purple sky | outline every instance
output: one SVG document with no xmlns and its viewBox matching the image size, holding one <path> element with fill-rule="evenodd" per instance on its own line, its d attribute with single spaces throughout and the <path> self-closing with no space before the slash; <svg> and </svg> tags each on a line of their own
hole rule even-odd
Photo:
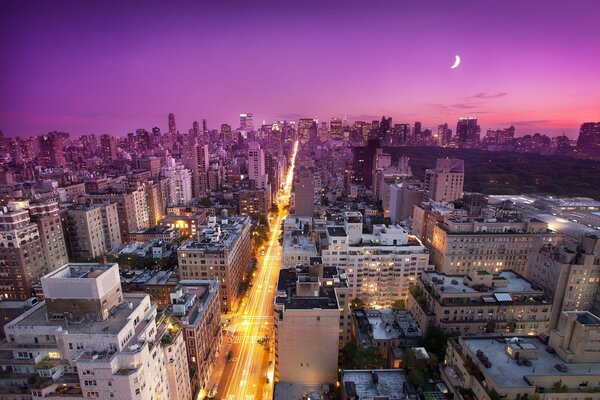
<svg viewBox="0 0 600 400">
<path fill-rule="evenodd" d="M 0 1 L 0 129 L 8 136 L 41 134 L 50 130 L 65 130 L 73 134 L 104 133 L 122 135 L 137 128 L 166 127 L 168 112 L 175 113 L 178 129 L 186 133 L 193 121 L 205 118 L 212 129 L 224 122 L 239 126 L 239 112 L 254 112 L 256 121 L 315 116 L 325 121 L 334 116 L 368 120 L 391 114 L 395 123 L 420 120 L 426 128 L 446 121 L 453 127 L 458 116 L 478 116 L 483 129 L 516 125 L 518 134 L 541 132 L 553 135 L 565 132 L 575 138 L 580 122 L 600 119 L 600 1 L 400 1 L 378 2 L 290 1 L 156 2 L 94 1 Z M 462 57 L 461 67 L 451 71 L 455 53 Z"/>
</svg>

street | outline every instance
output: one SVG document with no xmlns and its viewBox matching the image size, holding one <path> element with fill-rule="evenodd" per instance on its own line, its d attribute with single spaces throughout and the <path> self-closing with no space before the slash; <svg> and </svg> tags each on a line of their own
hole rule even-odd
<svg viewBox="0 0 600 400">
<path fill-rule="evenodd" d="M 272 399 L 274 369 L 273 336 L 273 304 L 278 274 L 282 258 L 282 249 L 278 240 L 281 229 L 281 224 L 288 212 L 284 207 L 289 204 L 298 144 L 296 141 L 292 154 L 290 165 L 283 188 L 277 199 L 278 210 L 269 221 L 270 232 L 264 255 L 259 260 L 259 266 L 253 279 L 253 283 L 248 292 L 247 300 L 231 319 L 231 323 L 220 350 L 217 365 L 210 380 L 210 385 L 219 384 L 214 398 L 226 400 L 245 399 Z M 270 343 L 264 346 L 258 342 L 260 338 L 271 337 Z M 229 353 L 231 360 L 227 361 Z M 266 347 L 270 347 L 269 353 Z"/>
</svg>

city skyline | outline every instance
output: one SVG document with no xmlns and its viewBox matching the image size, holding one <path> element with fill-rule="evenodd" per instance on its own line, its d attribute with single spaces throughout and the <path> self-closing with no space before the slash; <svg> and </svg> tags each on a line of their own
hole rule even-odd
<svg viewBox="0 0 600 400">
<path fill-rule="evenodd" d="M 167 127 L 167 113 L 173 112 L 183 133 L 195 122 L 206 118 L 211 129 L 228 122 L 236 128 L 240 112 L 253 112 L 257 123 L 317 116 L 322 122 L 346 115 L 349 121 L 380 119 L 382 115 L 391 116 L 396 124 L 422 121 L 424 129 L 448 122 L 452 128 L 458 117 L 478 116 L 483 131 L 515 125 L 517 136 L 539 132 L 554 136 L 564 133 L 575 139 L 581 123 L 598 120 L 600 81 L 591 79 L 600 68 L 600 30 L 594 19 L 600 4 L 581 0 L 575 6 L 551 1 L 540 7 L 533 2 L 458 3 L 432 2 L 420 6 L 383 2 L 365 7 L 357 3 L 306 3 L 301 7 L 266 2 L 249 4 L 232 2 L 225 5 L 164 4 L 153 2 L 142 8 L 120 3 L 63 3 L 3 4 L 0 50 L 12 56 L 0 66 L 0 129 L 8 136 L 32 136 L 58 129 L 74 134 L 105 133 L 122 136 L 138 128 Z M 449 69 L 458 53 L 463 61 L 457 69 Z"/>
</svg>

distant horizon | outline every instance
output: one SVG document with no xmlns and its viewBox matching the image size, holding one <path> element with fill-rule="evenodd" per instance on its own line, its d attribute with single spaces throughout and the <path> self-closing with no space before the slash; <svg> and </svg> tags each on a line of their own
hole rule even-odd
<svg viewBox="0 0 600 400">
<path fill-rule="evenodd" d="M 504 129 L 510 127 L 511 125 L 515 126 L 515 137 L 522 137 L 528 135 L 533 135 L 537 133 L 551 137 L 561 136 L 564 134 L 572 140 L 576 140 L 578 135 L 581 124 L 588 122 L 598 122 L 596 121 L 583 121 L 578 125 L 572 128 L 571 134 L 565 130 L 558 132 L 545 132 L 539 129 L 533 128 L 527 129 L 517 124 L 508 122 L 503 125 L 497 125 L 486 127 L 481 124 L 481 119 L 474 115 L 466 114 L 458 117 L 454 121 L 442 122 L 431 125 L 429 125 L 421 119 L 416 119 L 412 121 L 400 120 L 396 120 L 393 116 L 387 115 L 382 115 L 377 118 L 374 115 L 364 119 L 346 117 L 349 125 L 351 125 L 358 121 L 362 121 L 370 123 L 375 120 L 380 121 L 382 117 L 392 118 L 392 124 L 402 124 L 406 123 L 413 127 L 415 122 L 421 122 L 422 126 L 422 130 L 430 129 L 435 133 L 438 125 L 448 123 L 448 128 L 452 130 L 452 135 L 456 135 L 456 124 L 458 118 L 467 117 L 473 117 L 478 118 L 478 123 L 481 127 L 481 137 L 483 138 L 488 129 Z M 19 137 L 23 138 L 36 137 L 53 131 L 68 133 L 74 137 L 79 137 L 92 134 L 99 135 L 107 134 L 117 137 L 126 137 L 128 133 L 135 133 L 137 129 L 145 129 L 150 132 L 155 127 L 160 128 L 162 134 L 168 132 L 168 115 L 171 113 L 166 113 L 162 123 L 152 124 L 148 124 L 131 129 L 125 129 L 120 133 L 101 131 L 77 132 L 73 132 L 66 129 L 51 129 L 41 132 L 24 135 L 20 134 L 15 135 L 5 131 L 0 126 L 0 131 L 7 137 Z M 202 126 L 203 118 L 193 120 L 182 127 L 176 113 L 173 113 L 175 117 L 176 127 L 180 134 L 187 134 L 192 128 L 192 123 L 197 122 Z M 208 130 L 220 130 L 221 124 L 229 124 L 234 131 L 239 128 L 239 113 L 237 122 L 224 121 L 211 125 L 210 120 L 206 117 Z M 291 122 L 296 122 L 302 118 L 315 118 L 315 116 L 304 116 L 294 115 L 294 119 L 283 119 L 285 118 L 270 120 L 264 119 L 267 124 L 284 121 Z M 258 130 L 262 125 L 263 119 L 258 119 L 255 114 L 250 111 L 244 111 L 253 114 L 253 121 L 255 130 Z M 344 116 L 339 116 L 335 115 L 326 119 L 322 119 L 317 116 L 318 122 L 327 122 L 328 126 L 331 119 L 336 118 L 343 120 Z"/>
</svg>

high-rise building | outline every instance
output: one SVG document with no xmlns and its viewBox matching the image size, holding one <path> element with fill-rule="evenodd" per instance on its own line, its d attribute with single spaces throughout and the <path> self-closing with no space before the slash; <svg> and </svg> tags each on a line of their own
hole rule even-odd
<svg viewBox="0 0 600 400">
<path fill-rule="evenodd" d="M 448 125 L 449 124 L 446 123 L 438 125 L 437 134 L 437 139 L 439 143 L 443 146 L 447 146 L 450 144 L 452 137 L 452 130 L 448 128 Z"/>
<path fill-rule="evenodd" d="M 104 134 L 100 136 L 100 154 L 103 159 L 113 161 L 117 159 L 116 143 L 116 139 L 113 135 Z"/>
<path fill-rule="evenodd" d="M 39 144 L 41 161 L 46 165 L 52 167 L 64 167 L 66 163 L 63 151 L 63 133 L 54 131 L 40 136 L 39 139 Z"/>
<path fill-rule="evenodd" d="M 208 189 L 208 185 L 209 155 L 208 144 L 196 144 L 193 149 L 191 171 L 192 169 L 192 181 L 193 197 L 202 197 Z"/>
<path fill-rule="evenodd" d="M 343 124 L 341 119 L 337 118 L 332 118 L 330 122 L 330 125 L 329 130 L 332 136 L 338 136 L 343 134 Z"/>
<path fill-rule="evenodd" d="M 544 291 L 513 271 L 504 271 L 493 274 L 483 270 L 472 269 L 467 275 L 448 275 L 434 271 L 426 271 L 418 278 L 415 290 L 411 291 L 406 307 L 417 320 L 421 329 L 425 332 L 434 326 L 448 334 L 471 335 L 490 333 L 501 333 L 521 335 L 537 335 L 549 331 L 552 305 L 547 299 Z"/>
<path fill-rule="evenodd" d="M 48 271 L 52 271 L 60 267 L 68 262 L 66 243 L 63 231 L 61 219 L 59 213 L 59 206 L 57 201 L 48 201 L 44 202 L 32 203 L 28 205 L 31 220 L 37 224 L 39 233 L 42 240 L 42 246 L 46 267 Z"/>
<path fill-rule="evenodd" d="M 425 185 L 426 195 L 429 200 L 449 202 L 462 198 L 463 194 L 464 176 L 464 160 L 445 158 L 443 159 L 437 159 L 435 169 L 427 169 L 425 175 Z"/>
<path fill-rule="evenodd" d="M 420 203 L 424 197 L 424 190 L 419 186 L 405 182 L 395 184 L 390 185 L 389 205 L 389 217 L 393 223 L 398 223 L 413 216 L 414 206 Z"/>
<path fill-rule="evenodd" d="M 460 117 L 457 123 L 456 134 L 457 141 L 460 147 L 471 147 L 476 145 L 479 143 L 481 130 L 476 117 Z"/>
<path fill-rule="evenodd" d="M 240 115 L 240 130 L 247 133 L 253 131 L 254 131 L 253 118 L 253 114 L 251 113 L 243 113 L 241 114 Z"/>
<path fill-rule="evenodd" d="M 310 176 L 300 176 L 296 181 L 293 188 L 293 201 L 294 209 L 293 216 L 303 216 L 312 217 L 314 213 L 315 185 L 314 177 Z"/>
<path fill-rule="evenodd" d="M 541 248 L 531 261 L 526 273 L 527 278 L 543 289 L 553 301 L 553 311 L 550 329 L 555 329 L 562 311 L 572 311 L 579 310 L 592 311 L 596 313 L 600 312 L 600 298 L 598 290 L 600 285 L 600 236 L 591 233 L 583 237 L 579 243 L 547 244 Z"/>
<path fill-rule="evenodd" d="M 197 279 L 217 279 L 220 284 L 220 297 L 221 310 L 225 312 L 236 310 L 238 306 L 240 285 L 244 279 L 248 279 L 245 275 L 250 264 L 251 251 L 250 218 L 243 216 L 224 219 L 211 217 L 203 224 L 197 228 L 198 234 L 197 238 L 185 242 L 177 251 L 178 259 L 179 274 L 182 280 Z"/>
<path fill-rule="evenodd" d="M 129 239 L 129 232 L 148 227 L 150 224 L 148 203 L 146 193 L 143 186 L 135 190 L 129 191 L 109 189 L 88 193 L 83 197 L 87 204 L 97 204 L 116 203 L 118 212 L 119 226 L 122 241 L 126 243 Z"/>
<path fill-rule="evenodd" d="M 422 124 L 420 121 L 416 121 L 413 126 L 413 142 L 418 142 L 421 138 L 422 128 Z"/>
<path fill-rule="evenodd" d="M 188 206 L 192 199 L 192 175 L 190 171 L 181 164 L 177 164 L 172 157 L 168 157 L 165 164 L 162 169 L 162 175 L 169 180 L 169 196 L 167 204 L 169 206 Z"/>
<path fill-rule="evenodd" d="M 362 214 L 356 212 L 345 212 L 344 217 L 344 224 L 340 226 L 326 226 L 326 241 L 322 249 L 322 257 L 324 265 L 330 265 L 342 267 L 347 275 L 351 299 L 359 298 L 371 307 L 390 306 L 396 300 L 407 299 L 409 287 L 415 284 L 420 273 L 431 268 L 429 264 L 429 251 L 415 236 L 409 235 L 407 231 L 398 225 L 374 225 L 372 234 L 363 234 Z"/>
<path fill-rule="evenodd" d="M 303 144 L 307 143 L 312 138 L 316 138 L 317 132 L 317 120 L 313 118 L 300 118 L 298 124 L 298 130 L 297 130 L 299 141 Z"/>
<path fill-rule="evenodd" d="M 594 151 L 598 151 L 600 148 L 600 122 L 589 122 L 581 124 L 579 134 L 577 141 L 577 148 L 587 152 Z"/>
<path fill-rule="evenodd" d="M 10 381 L 2 379 L 3 389 L 19 398 L 49 398 L 150 399 L 158 397 L 171 400 L 180 399 L 190 400 L 192 395 L 184 339 L 180 323 L 170 323 L 165 314 L 157 317 L 157 311 L 147 294 L 122 294 L 118 264 L 68 264 L 42 278 L 43 300 L 6 325 L 5 329 L 7 340 L 5 347 L 11 355 L 2 362 L 13 372 Z M 29 367 L 23 367 L 25 359 Z"/>
<path fill-rule="evenodd" d="M 257 142 L 250 142 L 248 152 L 248 174 L 251 188 L 265 188 L 268 183 L 268 176 L 265 171 L 265 158 L 264 151 Z"/>
<path fill-rule="evenodd" d="M 168 116 L 168 128 L 169 134 L 173 135 L 177 133 L 176 125 L 175 121 L 175 117 L 173 113 L 170 113 Z"/>
<path fill-rule="evenodd" d="M 376 153 L 381 143 L 379 139 L 370 139 L 366 146 L 356 146 L 352 148 L 353 156 L 353 168 L 356 173 L 356 179 L 360 181 L 370 188 L 372 185 L 373 169 Z"/>
<path fill-rule="evenodd" d="M 217 280 L 183 280 L 170 294 L 170 304 L 165 311 L 171 314 L 177 318 L 183 330 L 186 345 L 192 390 L 194 393 L 201 389 L 210 390 L 206 387 L 217 357 L 222 340 L 220 323 L 221 319 L 219 284 Z"/>
<path fill-rule="evenodd" d="M 556 244 L 561 236 L 548 230 L 548 225 L 541 221 L 523 215 L 519 213 L 507 213 L 498 208 L 494 213 L 489 212 L 485 217 L 480 216 L 472 217 L 465 216 L 461 217 L 448 215 L 434 225 L 433 229 L 427 230 L 424 242 L 430 243 L 431 259 L 439 272 L 456 275 L 456 274 L 467 275 L 472 269 L 484 270 L 494 273 L 509 269 L 517 272 L 522 275 L 526 275 L 526 269 L 531 261 L 535 259 L 541 247 L 548 244 Z"/>
<path fill-rule="evenodd" d="M 41 277 L 50 271 L 45 262 L 44 252 L 42 246 L 42 239 L 37 225 L 31 221 L 29 211 L 15 203 L 5 207 L 0 208 L 0 265 L 3 271 L 0 275 L 0 286 L 3 299 L 9 299 L 13 300 L 26 299 L 32 296 L 34 285 L 38 284 Z"/>
<path fill-rule="evenodd" d="M 303 266 L 302 268 L 280 269 L 274 306 L 275 312 L 275 379 L 282 384 L 330 384 L 336 380 L 339 350 L 350 335 L 350 320 L 348 287 L 343 272 L 335 267 L 324 267 L 320 265 Z"/>
<path fill-rule="evenodd" d="M 63 227 L 67 240 L 69 253 L 71 259 L 87 258 L 95 258 L 105 254 L 122 243 L 116 203 L 108 203 L 104 204 L 97 204 L 89 206 L 76 206 L 62 211 Z"/>
</svg>

